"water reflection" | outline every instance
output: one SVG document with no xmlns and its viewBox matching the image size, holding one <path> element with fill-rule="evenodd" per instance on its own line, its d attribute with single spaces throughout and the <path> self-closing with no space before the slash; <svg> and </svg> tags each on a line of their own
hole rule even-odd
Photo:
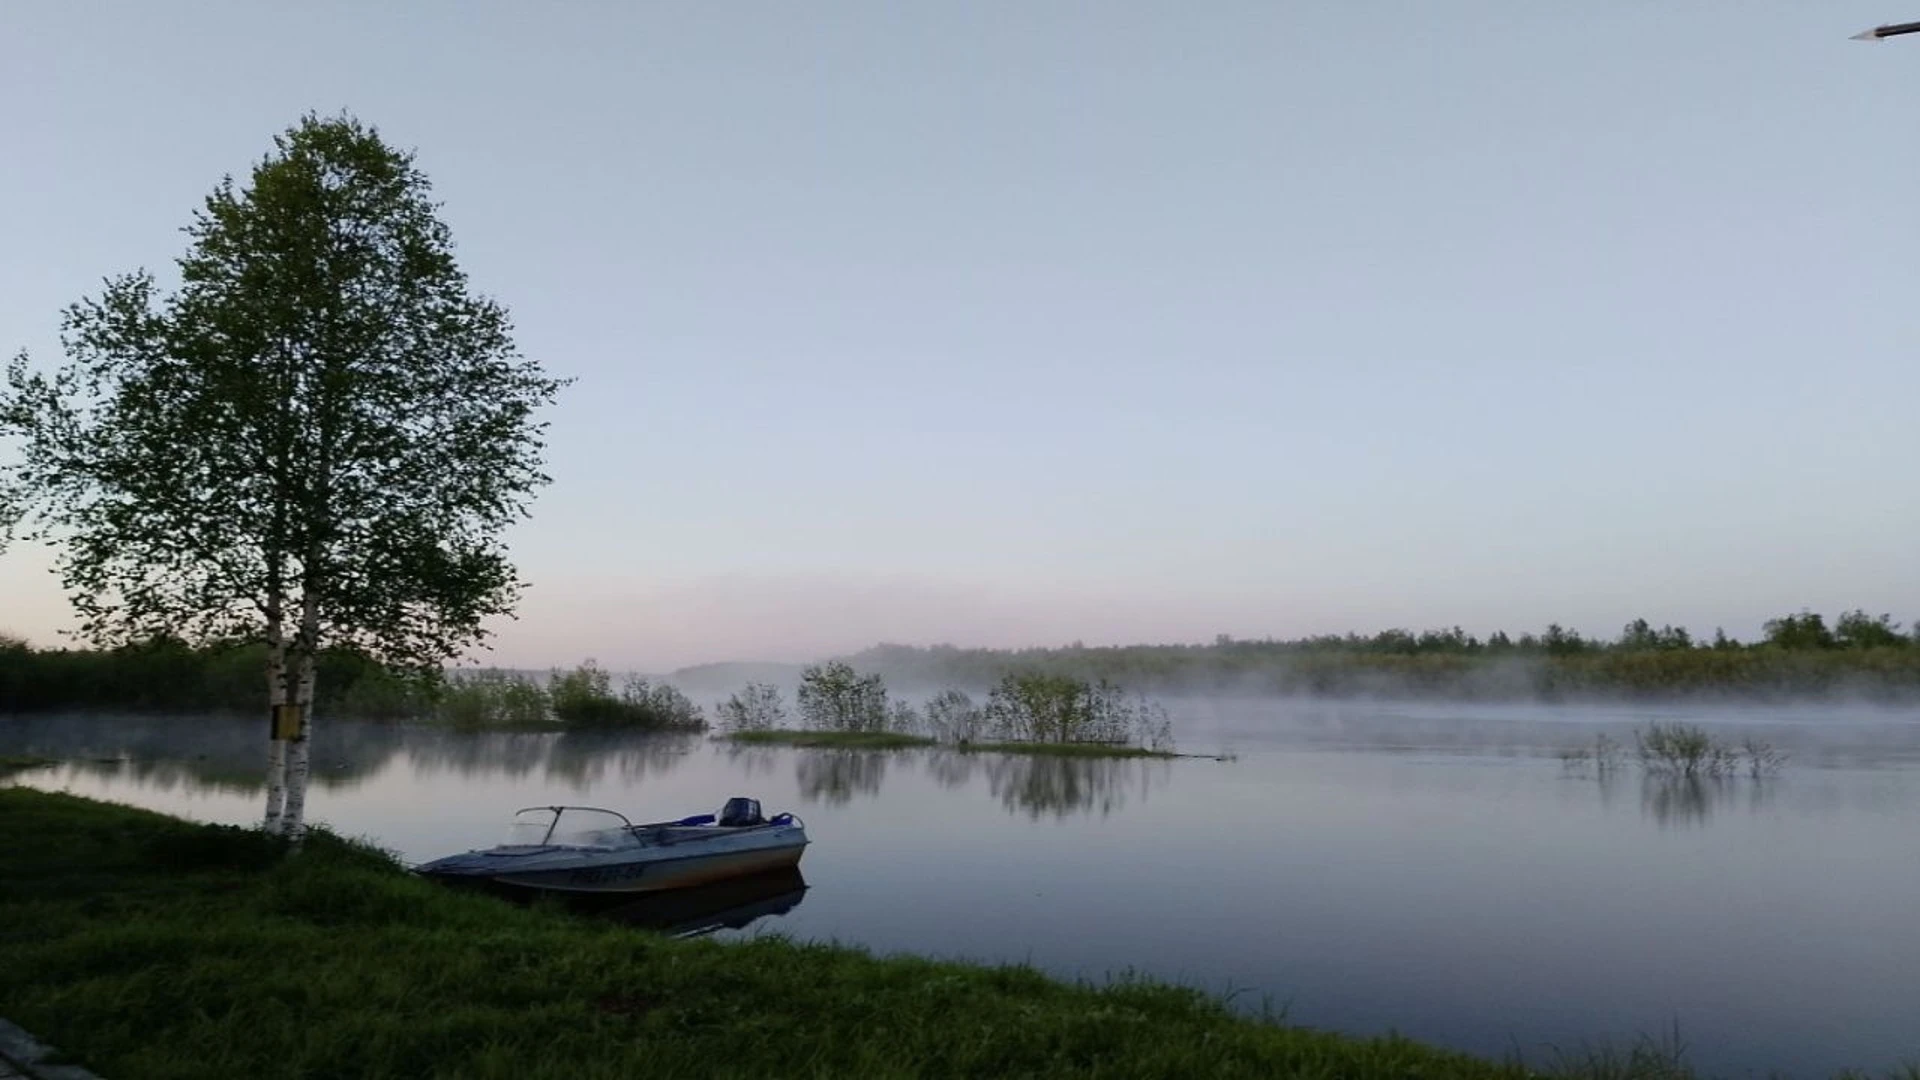
<svg viewBox="0 0 1920 1080">
<path fill-rule="evenodd" d="M 546 762 L 546 779 L 570 783 L 577 790 L 584 790 L 610 775 L 628 783 L 635 783 L 647 777 L 663 775 L 679 766 L 703 741 L 700 736 L 648 736 L 639 738 L 611 733 L 567 732 L 554 737 Z"/>
<path fill-rule="evenodd" d="M 7 718 L 0 728 L 0 751 L 54 759 L 65 763 L 72 777 L 92 779 L 127 778 L 139 786 L 196 793 L 256 794 L 262 791 L 266 751 L 264 725 L 241 717 L 131 717 L 113 714 L 54 714 Z M 401 748 L 406 730 L 392 725 L 341 724 L 315 743 L 311 760 L 311 784 L 330 791 L 351 790 L 386 765 Z"/>
<path fill-rule="evenodd" d="M 830 806 L 846 805 L 855 795 L 878 796 L 887 767 L 888 751 L 809 750 L 801 751 L 796 767 L 796 779 L 802 799 L 809 802 L 821 802 Z"/>
<path fill-rule="evenodd" d="M 720 742 L 719 746 L 726 761 L 737 769 L 746 778 L 772 774 L 781 751 L 772 748 L 732 742 Z"/>
<path fill-rule="evenodd" d="M 515 780 L 527 778 L 542 769 L 558 736 L 550 733 L 466 733 L 420 730 L 409 741 L 408 754 L 414 774 L 422 777 L 449 774 L 465 777 L 488 773 Z"/>
<path fill-rule="evenodd" d="M 681 764 L 701 744 L 698 736 L 645 735 L 639 736 L 600 732 L 523 733 L 466 733 L 434 729 L 413 729 L 403 745 L 416 776 L 447 772 L 462 776 L 494 775 L 514 779 L 536 776 L 581 792 L 610 777 L 631 781 L 666 773 Z"/>
<path fill-rule="evenodd" d="M 580 793 L 615 781 L 627 787 L 681 767 L 707 741 L 699 735 L 640 735 L 606 732 L 465 732 L 441 728 L 343 721 L 327 727 L 314 744 L 313 785 L 329 792 L 350 792 L 384 770 L 398 767 L 417 780 L 446 775 L 464 778 L 533 779 Z M 1167 783 L 1172 767 L 1165 761 L 961 753 L 949 750 L 901 751 L 786 749 L 717 744 L 714 753 L 747 779 L 770 774 L 790 755 L 801 800 L 833 807 L 880 795 L 889 768 L 919 768 L 945 789 L 960 789 L 984 780 L 987 791 L 1008 810 L 1035 819 L 1097 813 L 1103 816 Z M 160 793 L 256 795 L 263 791 L 264 742 L 258 725 L 237 717 L 159 718 L 104 714 L 11 718 L 0 729 L 0 751 L 59 759 L 70 779 L 126 783 Z"/>
<path fill-rule="evenodd" d="M 1104 817 L 1125 804 L 1131 792 L 1144 799 L 1153 788 L 1165 785 L 1171 774 L 1170 761 L 1135 758 L 1086 758 L 1031 755 L 968 754 L 937 750 L 928 761 L 928 774 L 949 789 L 971 783 L 976 771 L 984 772 L 990 791 L 1010 812 L 1018 810 L 1034 821 L 1044 816 L 1059 818 L 1096 811 Z"/>
<path fill-rule="evenodd" d="M 1131 797 L 1145 798 L 1153 789 L 1166 785 L 1171 773 L 1171 761 L 1134 758 L 1089 758 L 961 752 L 943 749 L 900 751 L 813 749 L 794 750 L 796 783 L 802 800 L 833 806 L 847 805 L 857 797 L 879 797 L 889 767 L 912 767 L 916 762 L 935 783 L 950 790 L 968 787 L 983 778 L 990 794 L 1011 812 L 1023 812 L 1031 820 L 1095 813 L 1104 816 L 1124 806 Z M 771 761 L 774 751 L 730 749 L 725 757 L 752 775 Z"/>
<path fill-rule="evenodd" d="M 329 791 L 350 791 L 402 758 L 416 778 L 444 774 L 520 779 L 535 776 L 580 792 L 611 778 L 631 783 L 675 769 L 703 742 L 699 736 L 666 736 L 589 732 L 478 733 L 405 725 L 344 722 L 328 726 L 314 742 L 311 762 L 313 786 Z M 237 717 L 139 718 L 102 714 L 9 718 L 0 729 L 0 751 L 56 759 L 73 779 L 125 780 L 155 791 L 249 795 L 263 792 L 265 749 L 262 726 Z"/>
<path fill-rule="evenodd" d="M 1764 810 L 1773 800 L 1776 783 L 1770 778 L 1751 778 L 1688 776 L 1649 773 L 1641 775 L 1640 786 L 1642 812 L 1663 828 L 1704 826 L 1717 810 L 1743 805 L 1750 814 Z"/>
<path fill-rule="evenodd" d="M 782 871 L 636 898 L 583 897 L 562 901 L 573 910 L 679 937 L 703 936 L 721 930 L 740 930 L 764 919 L 782 917 L 801 904 L 808 885 L 797 867 Z"/>
</svg>

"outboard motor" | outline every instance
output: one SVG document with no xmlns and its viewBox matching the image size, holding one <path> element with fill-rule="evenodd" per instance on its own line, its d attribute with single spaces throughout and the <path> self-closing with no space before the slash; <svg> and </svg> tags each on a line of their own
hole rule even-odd
<svg viewBox="0 0 1920 1080">
<path fill-rule="evenodd" d="M 717 824 L 722 827 L 740 827 L 765 824 L 759 800 L 743 797 L 733 797 L 728 800 L 718 816 Z"/>
</svg>

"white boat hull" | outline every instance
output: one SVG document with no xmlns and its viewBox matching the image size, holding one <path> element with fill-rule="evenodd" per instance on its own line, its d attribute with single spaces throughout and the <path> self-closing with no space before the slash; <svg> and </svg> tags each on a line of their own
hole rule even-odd
<svg viewBox="0 0 1920 1080">
<path fill-rule="evenodd" d="M 618 863 L 599 863 L 568 868 L 535 869 L 493 874 L 489 880 L 512 887 L 583 893 L 637 893 L 695 887 L 733 878 L 797 868 L 805 846 L 797 846 L 735 852 L 696 854 L 676 858 Z"/>
<path fill-rule="evenodd" d="M 784 815 L 773 822 L 739 827 L 675 824 L 619 828 L 600 832 L 598 842 L 510 844 L 442 858 L 415 868 L 421 875 L 449 882 L 568 893 L 644 893 L 695 887 L 729 879 L 796 869 L 808 842 L 803 823 Z"/>
</svg>

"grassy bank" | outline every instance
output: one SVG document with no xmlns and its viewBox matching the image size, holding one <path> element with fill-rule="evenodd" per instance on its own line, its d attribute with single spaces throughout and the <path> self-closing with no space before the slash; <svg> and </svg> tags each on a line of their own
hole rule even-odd
<svg viewBox="0 0 1920 1080">
<path fill-rule="evenodd" d="M 987 741 L 953 745 L 951 749 L 963 752 L 1001 753 L 1084 758 L 1155 758 L 1168 759 L 1191 755 L 1122 744 L 1086 742 L 1053 742 Z"/>
<path fill-rule="evenodd" d="M 984 968 L 911 959 L 874 959 L 858 951 L 765 939 L 739 944 L 687 942 L 444 890 L 409 876 L 382 855 L 317 834 L 303 856 L 287 861 L 261 836 L 57 794 L 0 789 L 0 1012 L 114 1080 L 292 1076 L 570 1078 L 661 1076 L 982 1076 L 1520 1078 L 1527 1072 L 1395 1039 L 1352 1039 L 1244 1019 L 1202 994 L 1143 982 L 1075 988 L 1020 968 Z"/>
<path fill-rule="evenodd" d="M 777 745 L 810 748 L 866 749 L 878 750 L 926 747 L 937 744 L 931 737 L 883 731 L 824 731 L 785 729 L 762 729 L 728 733 L 717 737 L 725 741 L 754 745 Z"/>
<path fill-rule="evenodd" d="M 38 757 L 11 755 L 0 755 L 0 778 L 14 773 L 34 769 L 49 767 L 57 763 L 52 760 Z"/>
<path fill-rule="evenodd" d="M 996 753 L 1089 758 L 1176 758 L 1184 755 L 1116 743 L 1000 741 L 941 743 L 931 737 L 891 732 L 862 732 L 771 729 L 735 732 L 718 736 L 721 740 L 754 745 L 779 745 L 791 747 L 887 750 L 940 746 L 953 752 L 970 753 Z"/>
</svg>

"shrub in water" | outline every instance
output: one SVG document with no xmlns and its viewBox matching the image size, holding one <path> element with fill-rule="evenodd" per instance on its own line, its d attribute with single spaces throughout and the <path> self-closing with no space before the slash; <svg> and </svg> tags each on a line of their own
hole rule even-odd
<svg viewBox="0 0 1920 1080">
<path fill-rule="evenodd" d="M 750 682 L 744 689 L 716 706 L 716 715 L 720 728 L 727 732 L 764 731 L 783 727 L 788 716 L 778 687 L 766 683 Z"/>
<path fill-rule="evenodd" d="M 463 728 L 533 727 L 552 722 L 547 693 L 538 683 L 520 674 L 492 669 L 454 675 L 440 690 L 435 714 L 441 721 Z"/>
<path fill-rule="evenodd" d="M 979 739 L 984 717 L 967 694 L 957 689 L 948 689 L 939 693 L 927 703 L 924 709 L 925 733 L 943 743 L 967 743 Z"/>
<path fill-rule="evenodd" d="M 1719 776 L 1735 770 L 1738 763 L 1738 753 L 1734 748 L 1718 740 L 1698 726 L 1680 723 L 1664 724 L 1655 722 L 1635 732 L 1638 755 L 1643 767 L 1651 771 L 1672 773 L 1683 776 Z"/>
<path fill-rule="evenodd" d="M 704 730 L 707 725 L 701 710 L 676 688 L 630 677 L 617 696 L 611 690 L 611 676 L 590 659 L 571 672 L 553 672 L 547 689 L 555 716 L 571 727 L 626 727 L 653 730 Z"/>
<path fill-rule="evenodd" d="M 1172 747 L 1171 722 L 1165 709 L 1142 698 L 1129 702 L 1118 686 L 1104 680 L 1093 682 L 1069 676 L 1038 672 L 1012 672 L 1003 677 L 990 693 L 984 712 L 984 723 L 992 739 L 1050 743 L 1092 743 L 1135 744 L 1152 750 L 1170 751 Z"/>
<path fill-rule="evenodd" d="M 798 696 L 799 711 L 806 726 L 820 730 L 856 732 L 881 732 L 887 730 L 890 714 L 885 687 L 880 675 L 861 675 L 845 662 L 834 661 L 829 663 L 809 666 L 803 670 Z"/>
</svg>

